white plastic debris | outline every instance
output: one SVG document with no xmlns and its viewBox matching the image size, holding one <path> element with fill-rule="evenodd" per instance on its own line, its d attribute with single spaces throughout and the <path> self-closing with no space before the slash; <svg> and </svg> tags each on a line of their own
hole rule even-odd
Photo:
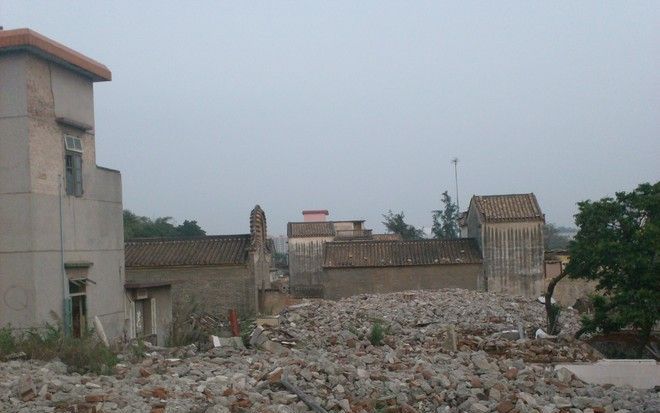
<svg viewBox="0 0 660 413">
<path fill-rule="evenodd" d="M 535 334 L 535 338 L 538 339 L 556 339 L 557 337 L 558 336 L 548 334 L 543 330 L 540 328 L 536 330 Z"/>
<path fill-rule="evenodd" d="M 545 304 L 545 297 L 543 296 L 539 296 L 537 300 L 541 303 L 544 304 Z M 556 300 L 553 298 L 551 298 L 551 304 L 556 304 Z"/>
</svg>

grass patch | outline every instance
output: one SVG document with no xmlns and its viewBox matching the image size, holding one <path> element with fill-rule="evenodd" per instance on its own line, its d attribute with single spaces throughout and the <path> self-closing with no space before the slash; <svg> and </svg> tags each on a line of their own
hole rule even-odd
<svg viewBox="0 0 660 413">
<path fill-rule="evenodd" d="M 386 333 L 386 330 L 380 322 L 375 322 L 372 326 L 369 337 L 369 340 L 373 346 L 381 346 Z"/>
<path fill-rule="evenodd" d="M 61 329 L 46 323 L 42 329 L 32 328 L 20 332 L 14 331 L 9 327 L 0 328 L 0 360 L 14 353 L 23 352 L 27 358 L 49 361 L 55 359 L 59 359 L 68 366 L 70 371 L 83 374 L 90 372 L 98 374 L 111 374 L 113 368 L 118 362 L 117 356 L 108 348 L 90 331 L 80 338 L 65 337 Z"/>
</svg>

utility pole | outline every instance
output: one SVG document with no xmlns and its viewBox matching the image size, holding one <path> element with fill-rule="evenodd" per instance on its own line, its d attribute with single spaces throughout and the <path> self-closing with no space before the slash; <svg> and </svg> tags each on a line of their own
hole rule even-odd
<svg viewBox="0 0 660 413">
<path fill-rule="evenodd" d="M 450 162 L 454 164 L 455 176 L 456 196 L 456 203 L 458 211 L 459 215 L 460 213 L 459 194 L 458 184 L 457 171 L 457 166 L 459 159 L 456 157 L 451 160 L 452 161 Z"/>
</svg>

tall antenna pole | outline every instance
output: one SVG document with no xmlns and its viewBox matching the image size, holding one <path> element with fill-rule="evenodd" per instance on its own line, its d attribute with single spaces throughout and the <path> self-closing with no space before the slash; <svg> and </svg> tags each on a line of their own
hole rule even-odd
<svg viewBox="0 0 660 413">
<path fill-rule="evenodd" d="M 458 211 L 458 213 L 460 213 L 459 194 L 458 184 L 457 171 L 457 166 L 459 159 L 456 157 L 451 160 L 451 161 L 454 165 L 455 172 L 455 176 L 456 196 L 456 203 Z"/>
</svg>

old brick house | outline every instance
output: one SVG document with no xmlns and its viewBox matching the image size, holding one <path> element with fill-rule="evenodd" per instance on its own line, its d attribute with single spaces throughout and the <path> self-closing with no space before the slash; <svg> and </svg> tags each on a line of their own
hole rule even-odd
<svg viewBox="0 0 660 413">
<path fill-rule="evenodd" d="M 119 171 L 96 166 L 93 83 L 111 80 L 111 73 L 107 67 L 67 47 L 28 29 L 0 30 L 0 298 L 0 327 L 9 324 L 18 328 L 39 327 L 45 322 L 53 323 L 53 312 L 74 336 L 80 336 L 97 316 L 109 338 L 121 337 L 125 322 L 124 275 L 121 177 Z"/>
<path fill-rule="evenodd" d="M 383 293 L 407 290 L 451 288 L 478 289 L 482 273 L 481 254 L 474 239 L 434 240 L 399 240 L 389 241 L 369 240 L 339 241 L 329 242 L 324 245 L 322 282 L 324 298 L 334 299 L 362 293 Z"/>
<path fill-rule="evenodd" d="M 189 308 L 193 305 L 200 311 L 207 312 L 225 318 L 229 309 L 237 309 L 242 316 L 258 313 L 258 290 L 270 287 L 269 273 L 272 260 L 271 244 L 267 239 L 266 217 L 264 211 L 257 205 L 250 213 L 250 234 L 224 235 L 178 238 L 149 238 L 129 240 L 125 244 L 125 252 L 127 283 L 136 285 L 154 283 L 170 284 L 175 311 Z"/>
<path fill-rule="evenodd" d="M 543 291 L 544 258 L 543 227 L 545 223 L 545 218 L 533 193 L 523 194 L 473 196 L 466 215 L 462 219 L 462 233 L 467 232 L 468 237 L 476 239 L 483 258 L 484 276 L 484 288 L 490 291 L 536 297 Z"/>
</svg>

